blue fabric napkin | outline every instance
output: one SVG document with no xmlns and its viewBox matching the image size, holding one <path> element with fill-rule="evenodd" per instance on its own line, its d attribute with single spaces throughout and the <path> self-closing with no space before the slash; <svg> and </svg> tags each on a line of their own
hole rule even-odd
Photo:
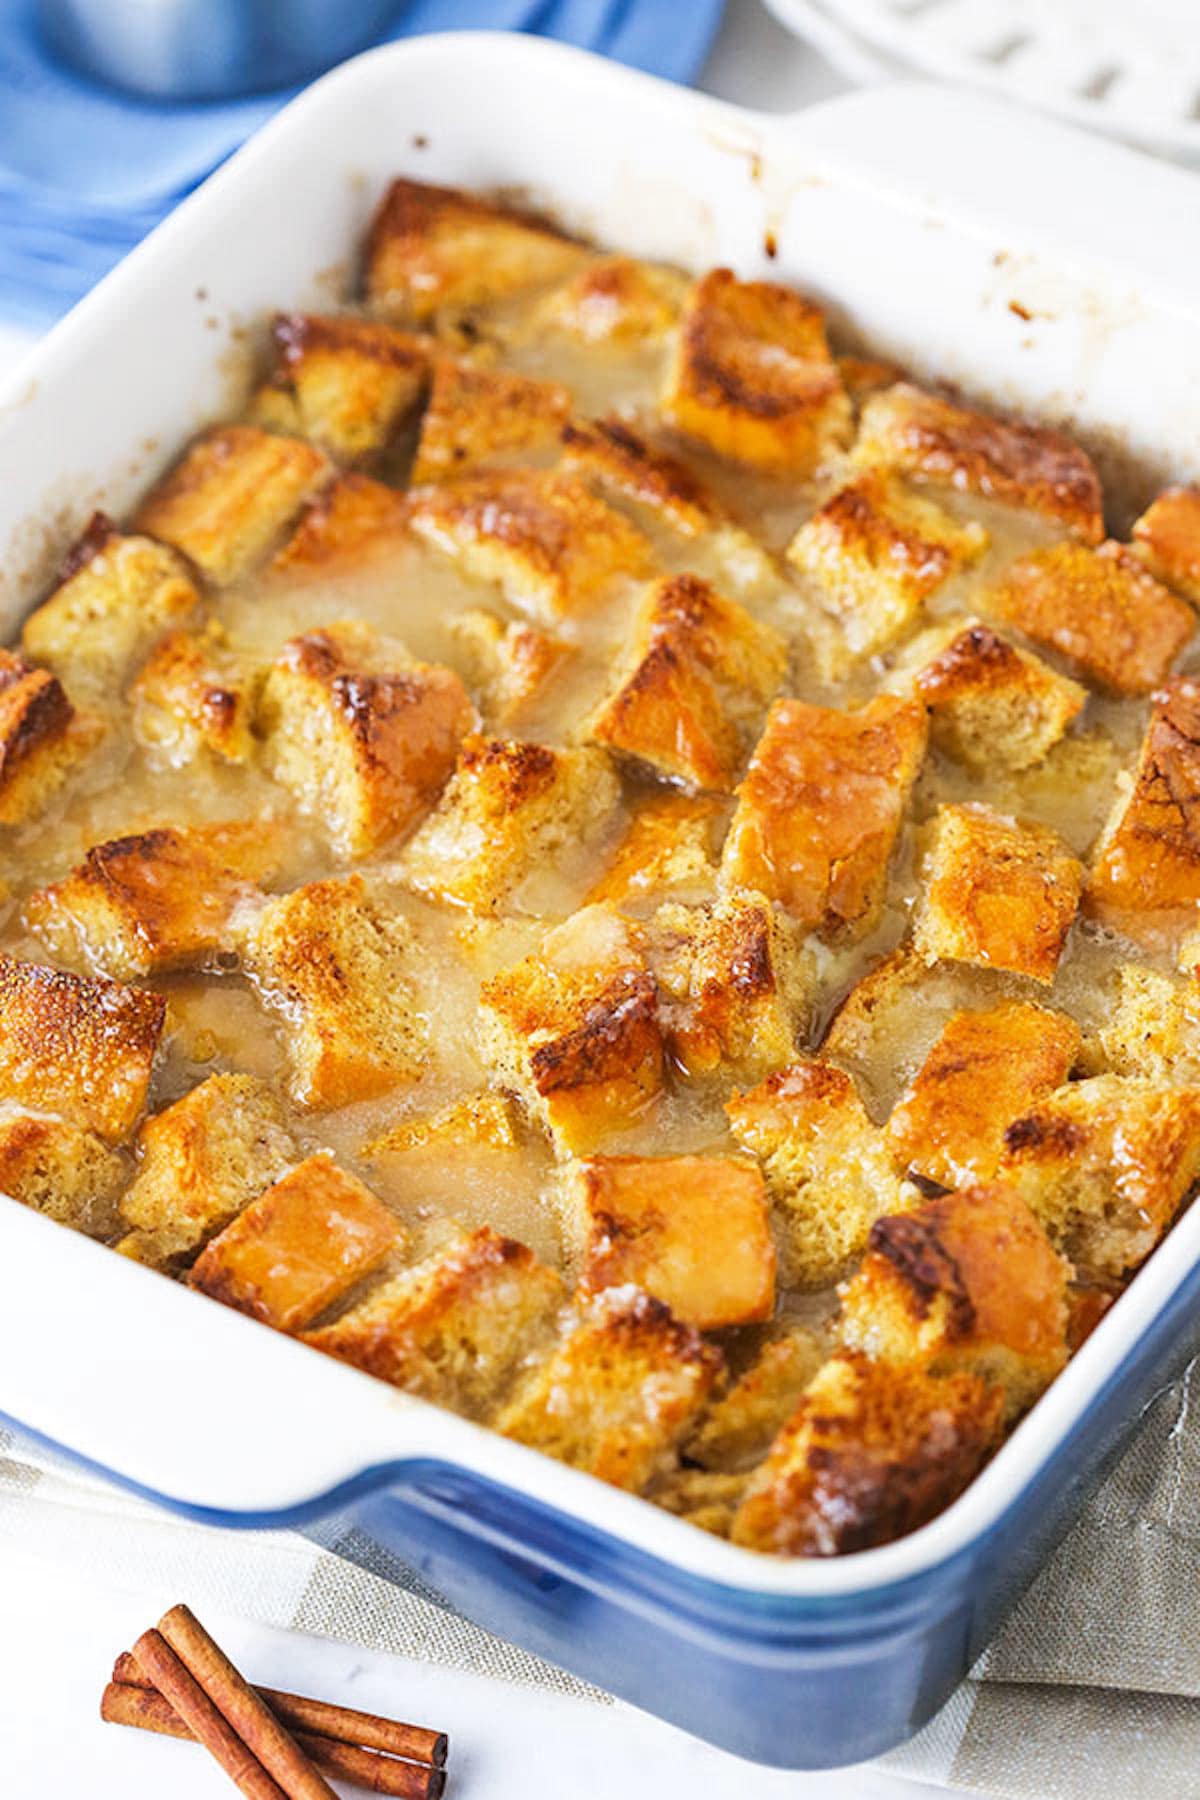
<svg viewBox="0 0 1200 1800">
<path fill-rule="evenodd" d="M 47 325 L 85 292 L 177 202 L 297 90 L 291 89 L 229 101 L 167 104 L 146 100 L 94 82 L 61 64 L 40 39 L 33 0 L 0 0 L 0 317 L 37 326 Z M 397 4 L 397 17 L 382 41 L 429 31 L 478 28 L 521 30 L 560 39 L 671 79 L 687 81 L 699 70 L 719 23 L 724 0 L 410 0 Z"/>
</svg>

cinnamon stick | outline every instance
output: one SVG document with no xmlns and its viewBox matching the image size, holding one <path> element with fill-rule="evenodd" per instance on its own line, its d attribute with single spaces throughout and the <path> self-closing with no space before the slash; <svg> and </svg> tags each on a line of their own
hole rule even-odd
<svg viewBox="0 0 1200 1800">
<path fill-rule="evenodd" d="M 189 1729 L 222 1767 L 247 1800 L 287 1800 L 287 1796 L 204 1692 L 164 1638 L 152 1629 L 136 1640 L 135 1655 L 161 1694 Z"/>
<path fill-rule="evenodd" d="M 372 1793 L 393 1796 L 395 1800 L 441 1800 L 445 1779 L 443 1770 L 426 1764 L 408 1762 L 353 1745 L 299 1731 L 297 1741 L 317 1766 Z M 106 1721 L 195 1742 L 192 1731 L 163 1695 L 151 1686 L 114 1680 L 106 1686 L 101 1703 L 101 1716 Z"/>
<path fill-rule="evenodd" d="M 256 1684 L 255 1690 L 285 1726 L 297 1732 L 307 1731 L 335 1741 L 379 1751 L 416 1763 L 444 1768 L 448 1751 L 448 1738 L 444 1733 Z M 146 1688 L 153 1685 L 131 1652 L 122 1652 L 114 1663 L 112 1682 Z"/>
<path fill-rule="evenodd" d="M 263 1700 L 253 1690 L 185 1604 L 176 1606 L 162 1616 L 157 1631 L 231 1728 L 289 1800 L 336 1800 L 333 1790 Z M 142 1652 L 142 1639 L 133 1648 L 155 1685 L 187 1720 L 187 1715 Z"/>
</svg>

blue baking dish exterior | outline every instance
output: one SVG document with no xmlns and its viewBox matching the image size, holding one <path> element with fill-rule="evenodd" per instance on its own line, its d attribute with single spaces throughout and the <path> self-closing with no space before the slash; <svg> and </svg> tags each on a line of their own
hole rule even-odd
<svg viewBox="0 0 1200 1800">
<path fill-rule="evenodd" d="M 934 1716 L 969 1670 L 1151 1403 L 1200 1347 L 1200 1267 L 1181 1285 L 1071 1431 L 1021 1488 L 995 1522 L 952 1556 L 893 1584 L 829 1597 L 758 1593 L 697 1577 L 508 1487 L 438 1460 L 416 1459 L 378 1465 L 301 1506 L 267 1513 L 225 1511 L 173 1501 L 55 1444 L 60 1454 L 184 1517 L 235 1529 L 294 1528 L 379 1573 L 378 1552 L 418 1572 L 468 1619 L 726 1750 L 760 1763 L 795 1769 L 829 1768 L 866 1760 L 907 1740 Z M 7 1422 L 38 1438 L 18 1419 Z"/>
</svg>

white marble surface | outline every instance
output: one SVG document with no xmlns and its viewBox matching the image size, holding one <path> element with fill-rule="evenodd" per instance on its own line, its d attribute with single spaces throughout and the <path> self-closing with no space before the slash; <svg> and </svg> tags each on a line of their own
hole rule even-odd
<svg viewBox="0 0 1200 1800">
<path fill-rule="evenodd" d="M 452 1800 L 610 1800 L 624 1790 L 667 1800 L 809 1800 L 916 1800 L 939 1792 L 865 1768 L 809 1776 L 754 1769 L 625 1706 L 610 1709 L 316 1639 L 269 1630 L 235 1618 L 210 1617 L 208 1622 L 242 1666 L 260 1681 L 432 1724 L 452 1733 Z M 114 1655 L 182 1594 L 130 1594 L 98 1570 L 83 1592 L 59 1568 L 19 1554 L 0 1540 L 0 1793 L 22 1800 L 199 1800 L 230 1790 L 202 1751 L 99 1723 L 98 1700 Z M 726 98 L 776 111 L 792 110 L 845 87 L 840 77 L 778 27 L 756 0 L 734 0 L 701 84 Z M 33 341 L 28 334 L 0 325 L 0 374 L 15 365 Z"/>
</svg>

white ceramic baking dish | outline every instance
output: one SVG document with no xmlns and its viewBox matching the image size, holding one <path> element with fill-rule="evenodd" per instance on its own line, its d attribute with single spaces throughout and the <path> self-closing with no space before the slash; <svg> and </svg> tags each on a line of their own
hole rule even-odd
<svg viewBox="0 0 1200 1800">
<path fill-rule="evenodd" d="M 872 90 L 788 119 L 757 116 L 535 40 L 475 35 L 422 39 L 368 54 L 315 85 L 204 186 L 52 333 L 0 399 L 0 614 L 13 627 L 92 507 L 120 513 L 197 427 L 229 408 L 269 310 L 325 303 L 350 291 L 363 228 L 385 181 L 395 173 L 520 193 L 604 242 L 698 267 L 718 262 L 795 283 L 827 303 L 840 325 L 924 375 L 954 378 L 979 395 L 1068 424 L 1136 491 L 1164 476 L 1200 477 L 1200 408 L 1191 374 L 1200 364 L 1200 184 L 1181 172 L 973 97 L 921 87 Z M 633 1498 L 314 1354 L 0 1198 L 0 1414 L 178 1510 L 245 1526 L 305 1522 L 336 1509 L 424 1569 L 468 1614 L 714 1740 L 764 1760 L 807 1766 L 859 1759 L 909 1734 L 944 1700 L 1069 1517 L 1079 1490 L 1186 1351 L 1200 1280 L 1200 1210 L 1186 1216 L 1070 1366 L 968 1492 L 936 1522 L 891 1546 L 829 1562 L 776 1562 L 727 1545 Z"/>
</svg>

